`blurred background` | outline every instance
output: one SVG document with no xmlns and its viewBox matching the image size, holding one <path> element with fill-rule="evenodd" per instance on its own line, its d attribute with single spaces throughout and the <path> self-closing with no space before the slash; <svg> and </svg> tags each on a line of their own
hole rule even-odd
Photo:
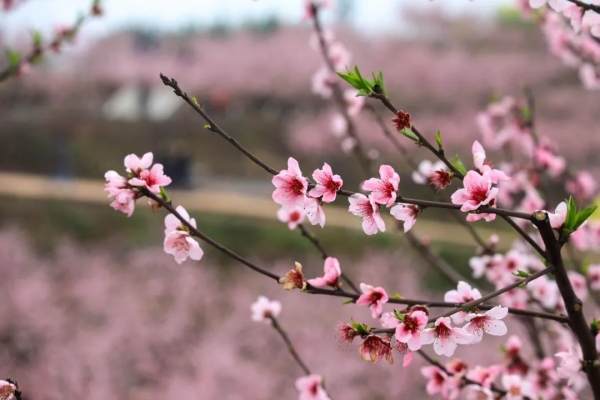
<svg viewBox="0 0 600 400">
<path fill-rule="evenodd" d="M 269 176 L 216 135 L 203 129 L 204 121 L 160 82 L 159 72 L 176 79 L 185 91 L 196 96 L 217 123 L 270 165 L 283 170 L 288 155 L 297 158 L 306 176 L 326 161 L 343 177 L 346 189 L 356 190 L 364 177 L 354 157 L 343 152 L 333 124 L 335 106 L 311 92 L 311 78 L 322 64 L 321 55 L 310 48 L 311 24 L 303 19 L 303 1 L 249 0 L 192 1 L 106 0 L 102 16 L 84 25 L 74 39 L 19 76 L 1 83 L 0 90 L 0 310 L 0 375 L 17 379 L 28 399 L 215 399 L 296 399 L 294 380 L 302 374 L 270 327 L 250 321 L 250 304 L 261 294 L 283 302 L 281 321 L 310 367 L 327 378 L 327 387 L 335 398 L 384 399 L 425 393 L 417 368 L 362 362 L 355 347 L 342 351 L 333 334 L 338 320 L 369 319 L 367 310 L 342 305 L 339 299 L 288 293 L 204 245 L 205 257 L 200 263 L 189 261 L 180 266 L 162 251 L 164 213 L 139 205 L 131 219 L 111 209 L 102 187 L 105 170 L 122 171 L 124 155 L 151 151 L 173 179 L 169 192 L 176 205 L 185 205 L 203 232 L 281 276 L 299 260 L 310 277 L 322 273 L 322 260 L 309 242 L 277 220 Z M 597 155 L 600 133 L 592 122 L 598 111 L 598 93 L 583 90 L 576 73 L 551 55 L 537 25 L 523 20 L 510 1 L 369 1 L 337 0 L 335 8 L 324 13 L 324 25 L 331 28 L 363 72 L 383 70 L 389 95 L 431 139 L 439 128 L 449 155 L 457 153 L 470 163 L 470 145 L 479 135 L 474 117 L 496 96 L 522 96 L 524 84 L 535 94 L 538 129 L 558 143 L 570 166 L 598 171 Z M 407 297 L 425 298 L 449 287 L 426 268 L 389 222 L 389 233 L 366 237 L 360 229 L 360 220 L 346 212 L 343 199 L 327 210 L 327 228 L 312 229 L 330 254 L 339 258 L 343 270 L 358 281 L 370 282 Z M 90 9 L 86 0 L 29 0 L 0 15 L 0 42 L 25 54 L 31 49 L 31 29 L 51 38 L 57 27 L 72 25 L 80 12 Z M 474 244 L 445 214 L 427 211 L 414 230 L 432 242 L 433 249 L 468 275 Z M 412 183 L 408 166 L 390 147 L 370 114 L 363 111 L 357 122 L 359 135 L 376 163 L 390 162 L 401 172 L 403 191 L 413 197 L 431 197 L 429 189 Z M 485 238 L 502 224 L 477 224 Z M 477 350 L 499 359 L 498 344 Z M 510 233 L 502 231 L 501 247 L 510 247 Z M 419 161 L 429 155 L 415 148 L 413 157 Z"/>
</svg>

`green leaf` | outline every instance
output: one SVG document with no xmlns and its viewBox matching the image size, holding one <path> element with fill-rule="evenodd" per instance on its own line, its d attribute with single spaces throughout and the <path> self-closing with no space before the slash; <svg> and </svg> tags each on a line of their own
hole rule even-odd
<svg viewBox="0 0 600 400">
<path fill-rule="evenodd" d="M 353 303 L 355 301 L 352 299 L 348 299 L 346 300 L 341 304 L 344 305 L 345 305 Z"/>
<path fill-rule="evenodd" d="M 358 66 L 355 66 L 353 70 L 347 68 L 346 74 L 338 72 L 336 73 L 354 88 L 358 90 L 358 96 L 367 96 L 371 94 L 376 84 L 377 79 L 374 75 L 374 81 L 372 81 L 363 77 L 360 72 Z M 382 88 L 384 86 L 378 85 Z"/>
<path fill-rule="evenodd" d="M 531 275 L 527 272 L 522 270 L 517 270 L 517 272 L 513 272 L 512 274 L 517 277 L 526 278 Z"/>
<path fill-rule="evenodd" d="M 574 226 L 573 227 L 573 231 L 577 230 L 595 211 L 598 207 L 595 205 L 587 208 L 577 213 L 575 220 Z"/>
<path fill-rule="evenodd" d="M 19 65 L 21 61 L 21 55 L 19 52 L 11 50 L 12 49 L 6 49 L 6 56 L 9 66 L 10 69 L 12 70 L 16 69 Z"/>
<path fill-rule="evenodd" d="M 417 143 L 419 143 L 419 138 L 414 134 L 410 128 L 406 128 L 400 131 L 401 134 Z"/>
<path fill-rule="evenodd" d="M 40 31 L 34 30 L 32 33 L 33 47 L 35 48 L 39 48 L 42 46 L 43 42 L 43 36 Z"/>
<path fill-rule="evenodd" d="M 166 203 L 170 203 L 170 200 L 166 191 L 164 187 L 160 187 L 160 194 L 162 198 Z"/>
<path fill-rule="evenodd" d="M 396 310 L 394 310 L 394 315 L 399 321 L 403 322 L 405 317 L 405 315 L 401 313 Z"/>
<path fill-rule="evenodd" d="M 452 164 L 462 175 L 466 175 L 467 173 L 467 171 L 462 161 L 459 156 L 460 155 L 456 155 Z"/>
<path fill-rule="evenodd" d="M 574 226 L 577 214 L 577 211 L 576 206 L 574 200 L 572 196 L 569 197 L 569 198 L 565 200 L 567 207 L 567 214 L 565 220 L 565 229 L 571 231 L 572 233 L 572 227 Z"/>
<path fill-rule="evenodd" d="M 532 121 L 531 120 L 532 115 L 531 110 L 529 107 L 522 107 L 520 111 L 523 119 L 528 122 Z"/>
<path fill-rule="evenodd" d="M 392 298 L 401 300 L 401 299 L 405 298 L 404 297 L 397 293 L 393 293 L 391 296 Z"/>
<path fill-rule="evenodd" d="M 443 149 L 442 141 L 441 137 L 441 133 L 440 130 L 438 130 L 435 136 L 435 139 L 438 146 L 438 149 L 441 150 Z"/>
</svg>

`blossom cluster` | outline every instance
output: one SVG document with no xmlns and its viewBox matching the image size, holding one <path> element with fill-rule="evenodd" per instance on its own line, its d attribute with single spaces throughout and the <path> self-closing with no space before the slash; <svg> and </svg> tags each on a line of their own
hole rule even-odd
<svg viewBox="0 0 600 400">
<path fill-rule="evenodd" d="M 584 87 L 591 90 L 600 90 L 600 44 L 598 40 L 600 36 L 600 14 L 591 9 L 586 10 L 579 5 L 567 0 L 530 0 L 526 2 L 522 0 L 518 0 L 517 4 L 524 16 L 529 18 L 534 10 L 542 12 L 541 22 L 542 30 L 546 37 L 550 52 L 559 58 L 566 64 L 579 70 L 579 76 Z M 592 0 L 589 4 L 596 5 L 600 3 Z"/>
</svg>

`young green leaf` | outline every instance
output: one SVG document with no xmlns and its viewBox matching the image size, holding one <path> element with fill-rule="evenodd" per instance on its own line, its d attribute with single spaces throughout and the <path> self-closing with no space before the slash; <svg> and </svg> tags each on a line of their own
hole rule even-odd
<svg viewBox="0 0 600 400">
<path fill-rule="evenodd" d="M 435 136 L 435 139 L 438 146 L 438 149 L 441 150 L 443 149 L 442 141 L 441 137 L 441 133 L 440 130 L 438 130 Z"/>
<path fill-rule="evenodd" d="M 575 218 L 575 222 L 573 227 L 573 231 L 577 230 L 595 211 L 598 207 L 594 205 L 587 208 L 577 213 L 576 217 Z"/>
<path fill-rule="evenodd" d="M 401 134 L 417 143 L 419 142 L 419 138 L 414 134 L 410 128 L 405 128 L 400 131 Z"/>
<path fill-rule="evenodd" d="M 459 156 L 460 155 L 456 155 L 453 162 L 452 163 L 453 165 L 461 174 L 466 175 L 467 173 L 467 171 L 462 161 Z"/>
</svg>

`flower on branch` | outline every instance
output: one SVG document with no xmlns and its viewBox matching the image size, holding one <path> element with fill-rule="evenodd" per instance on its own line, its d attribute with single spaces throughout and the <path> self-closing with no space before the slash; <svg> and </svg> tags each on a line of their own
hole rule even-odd
<svg viewBox="0 0 600 400">
<path fill-rule="evenodd" d="M 579 171 L 574 178 L 568 180 L 565 184 L 565 188 L 567 192 L 568 192 L 581 201 L 586 201 L 592 199 L 596 193 L 598 189 L 598 184 L 592 175 L 587 171 Z"/>
<path fill-rule="evenodd" d="M 447 170 L 445 163 L 439 160 L 433 163 L 429 160 L 423 160 L 419 165 L 417 170 L 413 171 L 412 176 L 413 181 L 418 184 L 426 184 L 430 179 L 433 173 L 437 170 Z"/>
<path fill-rule="evenodd" d="M 408 129 L 411 128 L 412 124 L 410 116 L 410 114 L 401 110 L 397 110 L 396 117 L 392 119 L 392 122 L 396 128 L 397 131 L 400 131 L 404 129 Z"/>
<path fill-rule="evenodd" d="M 332 257 L 326 257 L 324 264 L 324 275 L 321 277 L 310 279 L 307 281 L 311 286 L 318 287 L 322 287 L 326 286 L 337 287 L 341 284 L 339 282 L 339 278 L 341 275 L 341 270 L 339 262 L 336 258 Z"/>
<path fill-rule="evenodd" d="M 398 173 L 396 173 L 392 167 L 388 165 L 381 165 L 379 171 L 380 175 L 380 179 L 372 178 L 363 183 L 362 188 L 363 190 L 372 192 L 371 195 L 375 202 L 379 204 L 385 205 L 389 208 L 393 205 L 397 197 L 398 188 L 400 181 L 400 177 Z"/>
<path fill-rule="evenodd" d="M 474 171 L 469 171 L 466 175 L 463 181 L 464 189 L 458 189 L 451 197 L 452 203 L 462 205 L 460 210 L 464 212 L 475 211 L 481 206 L 494 206 L 498 192 L 498 188 L 492 188 L 492 181 L 489 175 L 481 175 Z M 473 214 L 474 218 L 472 219 L 467 218 L 467 220 L 472 220 L 484 218 L 488 221 L 495 220 L 496 214 L 481 213 L 479 214 Z"/>
<path fill-rule="evenodd" d="M 487 174 L 490 178 L 493 184 L 496 184 L 501 181 L 507 181 L 511 179 L 503 171 L 499 170 L 493 168 L 487 159 L 485 151 L 479 142 L 475 141 L 472 147 L 472 151 L 474 160 L 474 166 L 476 171 L 483 175 Z"/>
<path fill-rule="evenodd" d="M 433 343 L 436 354 L 451 357 L 454 353 L 458 344 L 471 344 L 473 339 L 472 335 L 469 335 L 464 329 L 460 328 L 452 327 L 450 318 L 444 317 L 437 319 L 433 328 L 425 329 L 421 334 L 421 344 L 431 344 Z"/>
<path fill-rule="evenodd" d="M 379 231 L 385 232 L 385 224 L 379 212 L 379 207 L 371 195 L 368 197 L 362 194 L 352 194 L 348 199 L 350 204 L 349 211 L 354 215 L 362 217 L 363 220 L 362 225 L 363 230 L 367 235 L 371 235 L 375 234 Z"/>
<path fill-rule="evenodd" d="M 330 203 L 335 201 L 337 193 L 341 188 L 343 184 L 343 181 L 339 175 L 334 175 L 330 166 L 325 162 L 322 169 L 316 169 L 313 173 L 313 177 L 317 183 L 315 187 L 309 191 L 309 195 L 313 197 L 321 197 L 323 202 Z"/>
<path fill-rule="evenodd" d="M 500 320 L 508 315 L 508 308 L 500 306 L 496 306 L 482 314 L 476 313 L 470 313 L 464 318 L 468 323 L 464 326 L 464 330 L 473 336 L 473 340 L 472 343 L 476 343 L 482 340 L 484 332 L 496 336 L 504 336 L 507 332 L 507 328 L 504 322 Z"/>
<path fill-rule="evenodd" d="M 390 213 L 394 218 L 400 221 L 403 221 L 404 233 L 408 232 L 416 222 L 416 219 L 421 210 L 418 205 L 407 204 L 401 203 L 396 205 L 391 208 Z"/>
<path fill-rule="evenodd" d="M 285 276 L 279 279 L 279 283 L 282 284 L 285 290 L 291 290 L 296 288 L 304 290 L 306 287 L 306 281 L 304 280 L 304 276 L 302 272 L 302 265 L 296 261 L 295 268 L 287 272 Z"/>
<path fill-rule="evenodd" d="M 106 182 L 104 190 L 109 193 L 109 197 L 113 197 L 113 202 L 109 205 L 116 210 L 125 213 L 129 217 L 132 215 L 135 208 L 135 203 L 140 193 L 133 190 L 131 190 L 127 182 L 127 178 L 121 176 L 116 172 L 111 170 L 105 173 L 105 178 Z"/>
<path fill-rule="evenodd" d="M 341 344 L 348 344 L 352 343 L 355 337 L 360 336 L 360 332 L 353 325 L 342 322 L 340 322 L 336 329 L 336 336 Z"/>
<path fill-rule="evenodd" d="M 426 327 L 428 318 L 426 314 L 422 311 L 415 311 L 407 314 L 403 314 L 403 317 L 399 324 L 396 328 L 395 335 L 397 342 L 406 343 L 411 351 L 418 351 L 421 347 L 421 332 Z"/>
<path fill-rule="evenodd" d="M 504 374 L 501 380 L 503 386 L 507 392 L 506 399 L 509 400 L 520 400 L 526 397 L 533 397 L 532 388 L 529 382 L 518 375 L 512 375 Z"/>
<path fill-rule="evenodd" d="M 290 157 L 288 160 L 288 169 L 282 171 L 277 175 L 272 178 L 272 182 L 276 189 L 275 190 L 272 195 L 273 200 L 278 204 L 280 204 L 284 210 L 289 211 L 299 208 L 304 208 L 306 205 L 306 193 L 308 185 L 307 179 L 303 177 L 299 167 L 298 163 L 294 158 Z"/>
<path fill-rule="evenodd" d="M 304 219 L 305 213 L 303 209 L 298 208 L 291 211 L 287 211 L 282 208 L 277 211 L 277 216 L 280 221 L 287 224 L 290 230 L 294 230 L 300 224 L 301 224 Z"/>
<path fill-rule="evenodd" d="M 307 197 L 306 200 L 306 207 L 305 209 L 306 215 L 312 225 L 319 225 L 322 227 L 324 227 L 326 220 L 325 214 L 321 204 L 320 200 L 315 198 Z"/>
<path fill-rule="evenodd" d="M 389 340 L 384 339 L 376 335 L 370 335 L 365 338 L 359 349 L 361 356 L 364 360 L 369 361 L 375 363 L 379 361 L 384 358 L 388 361 L 389 365 L 394 363 L 392 349 Z"/>
<path fill-rule="evenodd" d="M 502 367 L 498 365 L 493 365 L 488 367 L 478 366 L 475 367 L 469 371 L 466 376 L 469 379 L 478 383 L 483 387 L 489 389 L 498 377 L 502 371 Z"/>
<path fill-rule="evenodd" d="M 542 7 L 547 4 L 551 8 L 555 11 L 561 12 L 567 8 L 570 4 L 568 0 L 529 0 L 529 7 L 536 9 Z"/>
<path fill-rule="evenodd" d="M 15 392 L 17 392 L 17 388 L 15 384 L 9 381 L 11 380 L 9 378 L 8 381 L 2 380 L 0 380 L 0 400 L 13 400 L 17 397 L 15 397 Z"/>
<path fill-rule="evenodd" d="M 556 208 L 554 213 L 548 213 L 548 217 L 550 221 L 550 224 L 553 229 L 559 230 L 563 228 L 566 219 L 567 213 L 567 205 L 563 200 Z"/>
<path fill-rule="evenodd" d="M 262 322 L 271 323 L 271 317 L 276 318 L 280 315 L 282 307 L 279 301 L 270 301 L 267 297 L 263 296 L 259 296 L 256 302 L 251 305 L 252 316 L 252 320 L 256 322 Z"/>
<path fill-rule="evenodd" d="M 457 285 L 457 290 L 451 290 L 445 293 L 444 297 L 444 301 L 459 304 L 467 303 L 471 301 L 479 299 L 482 297 L 480 292 L 477 288 L 472 288 L 469 284 L 463 281 L 459 281 Z M 464 322 L 464 317 L 468 314 L 464 312 L 459 312 L 450 316 L 455 324 L 459 324 Z"/>
<path fill-rule="evenodd" d="M 382 314 L 382 305 L 388 302 L 389 298 L 386 292 L 383 288 L 379 287 L 375 287 L 362 283 L 361 282 L 360 287 L 363 294 L 356 300 L 356 305 L 366 305 L 370 306 L 373 318 L 379 318 Z"/>
<path fill-rule="evenodd" d="M 322 385 L 323 380 L 321 376 L 316 374 L 312 374 L 307 376 L 303 377 L 297 379 L 295 384 L 296 388 L 300 393 L 299 400 L 330 400 L 330 399 Z"/>
<path fill-rule="evenodd" d="M 183 263 L 188 257 L 193 260 L 201 260 L 204 254 L 197 241 L 192 238 L 188 227 L 182 224 L 178 218 L 171 214 L 165 216 L 165 228 L 164 251 L 174 256 L 176 262 L 179 264 Z M 182 206 L 178 206 L 176 210 L 190 225 L 196 228 L 196 223 L 195 219 L 190 217 L 186 210 Z"/>
<path fill-rule="evenodd" d="M 427 366 L 421 368 L 420 372 L 428 381 L 426 386 L 426 390 L 427 394 L 432 395 L 440 393 L 444 399 L 448 397 L 448 382 L 451 378 L 440 368 L 436 366 Z"/>
</svg>

